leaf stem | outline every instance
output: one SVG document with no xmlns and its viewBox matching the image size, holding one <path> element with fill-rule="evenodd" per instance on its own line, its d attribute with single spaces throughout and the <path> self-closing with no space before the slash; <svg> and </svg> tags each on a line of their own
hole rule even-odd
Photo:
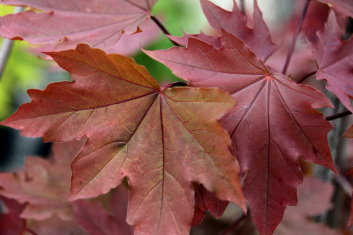
<svg viewBox="0 0 353 235">
<path fill-rule="evenodd" d="M 160 22 L 162 21 L 159 21 L 157 17 L 153 16 L 151 16 L 152 22 L 153 20 L 156 24 L 165 35 L 167 36 L 171 35 L 164 25 Z M 172 40 L 168 37 L 172 43 L 176 46 L 181 46 L 180 44 Z"/>
<path fill-rule="evenodd" d="M 301 30 L 305 17 L 308 10 L 309 5 L 311 1 L 312 0 L 306 0 L 304 7 L 297 25 L 297 27 L 294 33 L 291 43 L 286 59 L 282 72 L 284 74 L 286 74 L 288 68 L 294 51 L 296 44 L 296 42 Z"/>
<path fill-rule="evenodd" d="M 352 193 L 353 189 L 351 185 L 346 178 L 345 178 L 340 175 L 333 174 L 333 177 L 336 182 L 339 183 L 342 188 L 346 194 L 350 196 L 351 197 L 352 197 Z"/>
<path fill-rule="evenodd" d="M 4 39 L 2 45 L 0 49 L 0 81 L 1 79 L 3 74 L 9 58 L 9 56 L 13 47 L 14 41 L 9 39 Z M 24 10 L 24 7 L 16 7 L 14 11 L 15 14 L 20 12 Z"/>
<path fill-rule="evenodd" d="M 330 121 L 344 117 L 349 115 L 353 113 L 350 111 L 346 111 L 344 112 L 330 116 L 326 117 L 325 119 L 328 121 Z"/>
</svg>

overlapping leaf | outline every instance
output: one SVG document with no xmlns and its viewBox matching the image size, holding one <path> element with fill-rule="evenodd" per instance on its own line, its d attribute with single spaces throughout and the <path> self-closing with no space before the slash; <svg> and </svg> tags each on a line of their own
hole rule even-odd
<svg viewBox="0 0 353 235">
<path fill-rule="evenodd" d="M 64 144 L 54 144 L 53 157 L 50 161 L 37 157 L 28 157 L 23 170 L 21 170 L 16 173 L 0 173 L 0 195 L 14 199 L 21 203 L 26 203 L 25 208 L 21 214 L 21 217 L 29 219 L 42 220 L 49 218 L 54 214 L 65 220 L 70 219 L 72 215 L 70 203 L 68 203 L 71 175 L 70 165 L 73 158 L 78 152 L 82 146 L 82 142 L 74 142 L 76 143 Z"/>
<path fill-rule="evenodd" d="M 337 23 L 335 15 L 331 13 L 325 27 L 325 32 L 318 34 L 318 40 L 312 43 L 312 49 L 319 68 L 316 75 L 318 79 L 323 79 L 327 81 L 327 89 L 334 93 L 340 100 L 345 107 L 351 111 L 353 111 L 353 107 L 350 100 L 353 98 L 353 82 L 351 78 L 353 77 L 353 38 L 347 41 L 343 41 L 339 38 L 341 37 L 340 29 Z"/>
<path fill-rule="evenodd" d="M 201 0 L 201 4 L 204 12 L 211 26 L 220 31 L 223 30 L 234 35 L 235 36 L 240 39 L 243 40 L 250 49 L 255 52 L 260 59 L 265 60 L 277 49 L 277 46 L 273 43 L 267 26 L 262 18 L 262 14 L 259 8 L 256 0 L 254 2 L 254 11 L 253 15 L 254 21 L 254 27 L 251 29 L 247 27 L 247 18 L 241 11 L 234 0 L 234 4 L 233 11 L 231 12 L 225 10 L 212 3 L 208 0 Z"/>
<path fill-rule="evenodd" d="M 1 4 L 22 5 L 42 10 L 43 12 L 28 11 L 13 15 L 8 15 L 0 18 L 0 35 L 9 38 L 20 38 L 34 44 L 45 45 L 46 51 L 70 49 L 75 48 L 78 43 L 87 43 L 94 47 L 98 47 L 107 51 L 116 51 L 115 46 L 123 33 L 130 34 L 137 32 L 146 27 L 149 20 L 151 9 L 156 0 L 107 0 L 103 1 L 99 0 L 77 0 L 73 1 L 69 0 L 62 0 L 58 1 L 54 0 L 1 0 Z"/>
<path fill-rule="evenodd" d="M 322 224 L 316 223 L 308 217 L 321 214 L 326 211 L 332 207 L 331 199 L 334 189 L 331 183 L 325 183 L 313 177 L 309 177 L 304 180 L 304 184 L 298 187 L 298 192 L 299 202 L 296 207 L 289 207 L 286 211 L 282 223 L 277 227 L 279 228 L 275 231 L 275 235 L 293 235 L 302 234 L 319 235 L 323 234 L 328 235 L 336 235 L 341 234 L 337 231 L 331 230 L 330 228 Z"/>
<path fill-rule="evenodd" d="M 194 216 L 192 224 L 194 226 L 198 225 L 201 223 L 205 216 L 207 211 L 211 213 L 214 217 L 219 218 L 224 212 L 228 204 L 228 202 L 226 201 L 222 201 L 216 198 L 215 195 L 207 191 L 203 186 L 199 186 L 196 191 L 195 202 L 195 209 Z"/>
<path fill-rule="evenodd" d="M 173 48 L 162 51 L 153 51 L 147 52 L 151 57 L 167 65 L 176 75 L 189 81 L 190 86 L 219 87 L 231 93 L 239 104 L 222 120 L 223 125 L 229 132 L 233 140 L 234 153 L 238 158 L 243 172 L 247 174 L 244 186 L 245 195 L 249 201 L 252 209 L 252 216 L 261 234 L 271 234 L 281 220 L 286 205 L 295 205 L 297 200 L 296 195 L 296 187 L 302 180 L 302 175 L 298 161 L 303 158 L 333 169 L 334 168 L 327 142 L 327 134 L 331 126 L 315 108 L 331 106 L 329 100 L 322 94 L 311 87 L 297 84 L 282 74 L 277 73 L 266 67 L 244 43 L 230 34 L 223 32 L 223 48 L 217 49 L 197 39 L 191 38 L 186 49 L 182 48 Z"/>
<path fill-rule="evenodd" d="M 117 55 L 108 55 L 97 49 L 92 49 L 86 45 L 79 45 L 75 50 L 47 53 L 62 67 L 72 74 L 74 82 L 63 82 L 50 84 L 45 91 L 28 90 L 33 102 L 21 106 L 18 112 L 2 123 L 21 130 L 22 134 L 28 136 L 42 136 L 45 141 L 70 141 L 87 136 L 88 140 L 83 149 L 75 159 L 72 166 L 73 172 L 71 199 L 94 197 L 107 192 L 120 184 L 123 178 L 127 175 L 131 189 L 127 220 L 130 224 L 135 225 L 135 234 L 187 234 L 193 217 L 194 201 L 193 182 L 201 183 L 208 191 L 215 193 L 218 198 L 236 203 L 244 208 L 243 198 L 239 183 L 237 163 L 229 151 L 230 138 L 216 121 L 234 106 L 234 101 L 228 94 L 216 88 L 195 88 L 181 87 L 162 89 L 143 67 L 139 66 L 131 59 Z"/>
</svg>

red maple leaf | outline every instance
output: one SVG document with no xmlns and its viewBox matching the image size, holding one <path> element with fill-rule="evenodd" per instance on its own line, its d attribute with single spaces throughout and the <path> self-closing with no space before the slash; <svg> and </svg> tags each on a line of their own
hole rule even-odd
<svg viewBox="0 0 353 235">
<path fill-rule="evenodd" d="M 256 0 L 254 2 L 254 7 L 253 20 L 254 28 L 247 28 L 247 19 L 245 15 L 241 12 L 235 1 L 233 1 L 234 3 L 233 11 L 231 12 L 225 10 L 212 3 L 208 0 L 201 0 L 201 3 L 204 13 L 212 27 L 220 31 L 225 31 L 232 34 L 236 37 L 244 41 L 249 48 L 256 53 L 256 54 L 260 59 L 265 60 L 277 49 L 277 46 L 272 42 L 270 34 L 266 24 L 262 18 L 262 14 L 259 8 Z"/>
<path fill-rule="evenodd" d="M 231 93 L 238 105 L 226 116 L 221 121 L 231 135 L 233 141 L 234 153 L 238 158 L 243 172 L 247 174 L 244 187 L 245 196 L 249 200 L 254 221 L 262 234 L 271 234 L 281 220 L 286 206 L 297 204 L 296 187 L 302 180 L 302 174 L 299 164 L 299 158 L 309 160 L 335 170 L 334 168 L 327 141 L 327 134 L 332 127 L 315 108 L 331 106 L 330 102 L 323 94 L 311 87 L 297 84 L 284 75 L 276 72 L 265 66 L 243 42 L 230 34 L 223 32 L 223 48 L 216 49 L 210 45 L 194 38 L 189 39 L 188 48 L 173 48 L 166 50 L 145 52 L 150 56 L 168 66 L 176 75 L 189 81 L 190 86 L 219 87 Z"/>
<path fill-rule="evenodd" d="M 71 200 L 98 196 L 119 185 L 126 175 L 131 188 L 127 220 L 130 224 L 135 225 L 135 233 L 156 234 L 187 234 L 193 217 L 194 199 L 193 183 L 197 182 L 221 199 L 233 202 L 245 208 L 238 177 L 238 164 L 229 150 L 230 138 L 216 121 L 223 116 L 234 106 L 234 100 L 226 93 L 216 88 L 199 88 L 179 87 L 162 89 L 142 66 L 137 65 L 132 59 L 118 55 L 108 55 L 97 49 L 92 49 L 86 45 L 80 45 L 74 50 L 47 53 L 62 67 L 72 74 L 74 82 L 51 83 L 44 91 L 28 90 L 33 102 L 24 105 L 12 116 L 2 123 L 20 130 L 24 136 L 42 136 L 45 141 L 68 141 L 80 139 L 85 136 L 88 140 L 83 149 L 75 159 L 72 166 L 73 174 L 71 196 Z"/>
<path fill-rule="evenodd" d="M 330 14 L 323 33 L 319 33 L 318 39 L 311 43 L 312 49 L 319 68 L 316 75 L 317 79 L 322 79 L 327 81 L 327 89 L 334 93 L 344 106 L 351 111 L 353 111 L 353 107 L 350 100 L 353 98 L 353 81 L 350 79 L 353 75 L 353 53 L 352 55 L 353 47 L 353 38 L 347 41 L 343 41 L 340 39 L 341 35 L 340 29 L 337 23 L 336 18 L 333 12 Z"/>
<path fill-rule="evenodd" d="M 50 0 L 46 1 L 40 0 L 2 0 L 0 4 L 21 5 L 42 10 L 42 12 L 28 11 L 12 15 L 8 15 L 0 18 L 0 35 L 8 38 L 19 39 L 23 39 L 31 43 L 36 44 L 44 45 L 45 51 L 56 51 L 75 48 L 78 43 L 86 43 L 104 50 L 114 52 L 121 46 L 116 44 L 123 34 L 131 34 L 139 32 L 147 26 L 150 16 L 151 8 L 157 0 L 107 0 L 103 1 L 99 0 L 77 0 L 73 1 L 69 0 Z"/>
<path fill-rule="evenodd" d="M 320 180 L 313 177 L 306 177 L 303 184 L 298 187 L 298 195 L 299 201 L 297 206 L 288 208 L 285 213 L 282 222 L 278 227 L 274 234 L 289 235 L 306 234 L 315 235 L 319 235 L 323 234 L 328 235 L 336 235 L 341 234 L 337 231 L 332 230 L 326 226 L 314 222 L 308 217 L 318 215 L 326 211 L 332 207 L 331 199 L 334 189 L 331 183 L 325 183 Z"/>
</svg>

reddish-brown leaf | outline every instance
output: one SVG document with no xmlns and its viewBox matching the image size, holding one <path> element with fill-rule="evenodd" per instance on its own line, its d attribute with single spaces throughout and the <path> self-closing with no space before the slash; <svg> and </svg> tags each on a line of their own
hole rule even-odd
<svg viewBox="0 0 353 235">
<path fill-rule="evenodd" d="M 353 17 L 353 1 L 349 0 L 318 0 L 320 1 L 327 4 L 333 8 L 333 9 L 342 14 L 346 16 L 348 16 Z"/>
<path fill-rule="evenodd" d="M 347 41 L 343 41 L 340 39 L 341 35 L 340 29 L 333 12 L 332 11 L 325 26 L 325 30 L 323 33 L 319 33 L 317 41 L 311 43 L 313 52 L 319 68 L 317 72 L 317 79 L 323 79 L 327 81 L 327 89 L 334 93 L 340 100 L 345 107 L 351 111 L 353 111 L 353 107 L 351 103 L 351 100 L 353 96 L 353 83 L 351 78 L 353 75 L 353 38 Z"/>
<path fill-rule="evenodd" d="M 243 40 L 250 49 L 255 52 L 260 59 L 265 60 L 277 49 L 277 46 L 273 43 L 267 26 L 262 17 L 262 14 L 259 8 L 256 0 L 254 0 L 254 12 L 253 14 L 254 26 L 252 29 L 247 27 L 247 18 L 241 11 L 234 0 L 234 6 L 232 12 L 227 11 L 219 7 L 208 0 L 201 0 L 201 4 L 204 12 L 208 20 L 212 27 L 220 31 L 223 30 L 234 35 L 235 36 L 240 39 Z"/>
<path fill-rule="evenodd" d="M 20 107 L 18 112 L 2 123 L 21 130 L 22 134 L 29 136 L 42 136 L 45 141 L 71 141 L 85 136 L 89 138 L 83 149 L 75 159 L 72 166 L 73 174 L 71 196 L 71 200 L 98 196 L 119 185 L 127 175 L 131 189 L 127 220 L 134 226 L 136 234 L 187 234 L 193 217 L 194 201 L 193 182 L 199 183 L 222 200 L 231 201 L 245 208 L 238 176 L 238 164 L 229 151 L 230 138 L 216 121 L 223 116 L 234 106 L 234 100 L 226 93 L 216 88 L 200 88 L 178 87 L 162 89 L 142 66 L 137 65 L 132 59 L 118 55 L 108 55 L 97 49 L 92 49 L 86 45 L 79 45 L 77 49 L 55 53 L 48 53 L 61 66 L 72 74 L 74 82 L 51 83 L 45 91 L 33 90 L 28 91 L 33 101 Z"/>
<path fill-rule="evenodd" d="M 101 203 L 95 201 L 81 200 L 73 202 L 73 206 L 75 219 L 80 226 L 86 230 L 89 234 L 94 235 L 100 235 L 104 234 L 109 235 L 113 234 L 116 235 L 133 235 L 133 228 L 126 223 L 126 212 L 128 200 L 127 189 L 121 186 L 114 192 L 111 202 L 110 208 L 112 208 L 112 213 L 110 214 L 107 210 L 102 207 Z"/>
<path fill-rule="evenodd" d="M 249 201 L 252 208 L 252 216 L 261 234 L 271 234 L 281 220 L 286 205 L 296 205 L 296 187 L 302 180 L 302 174 L 299 164 L 299 158 L 306 159 L 330 168 L 334 169 L 327 141 L 327 134 L 331 126 L 315 108 L 331 106 L 330 102 L 323 94 L 311 87 L 297 84 L 284 75 L 277 73 L 266 67 L 244 43 L 230 34 L 223 32 L 223 48 L 218 50 L 208 44 L 193 38 L 188 42 L 188 48 L 173 48 L 168 50 L 147 52 L 150 56 L 167 65 L 176 75 L 189 81 L 190 86 L 219 87 L 231 93 L 237 101 L 237 105 L 222 121 L 224 126 L 229 132 L 233 140 L 234 153 L 238 158 L 243 172 L 247 174 L 244 187 L 245 195 Z"/>
<path fill-rule="evenodd" d="M 24 169 L 23 169 L 15 173 L 0 173 L 0 195 L 14 199 L 21 203 L 27 203 L 21 215 L 22 218 L 39 220 L 43 220 L 48 218 L 55 214 L 61 218 L 66 220 L 71 218 L 71 207 L 68 202 L 70 187 L 71 172 L 70 167 L 71 162 L 82 146 L 83 142 L 75 142 L 70 144 L 56 143 L 53 147 L 53 157 L 50 161 L 37 157 L 27 157 Z"/>
<path fill-rule="evenodd" d="M 9 199 L 4 197 L 0 197 L 0 229 L 1 235 L 19 235 L 23 234 L 26 230 L 26 222 L 24 219 L 20 218 L 20 215 L 24 207 L 14 200 Z"/>
<path fill-rule="evenodd" d="M 134 37 L 133 33 L 137 32 L 146 27 L 149 20 L 151 9 L 156 0 L 107 0 L 103 1 L 99 0 L 77 0 L 73 1 L 69 0 L 50 0 L 46 1 L 42 0 L 2 0 L 0 3 L 14 5 L 23 5 L 42 10 L 42 12 L 27 11 L 13 15 L 8 15 L 0 18 L 0 35 L 9 38 L 20 38 L 34 44 L 45 45 L 46 51 L 56 51 L 75 48 L 78 43 L 87 43 L 94 47 L 98 47 L 107 51 L 117 51 L 116 45 L 123 33 L 131 35 L 127 37 Z M 136 46 L 140 46 L 139 42 Z"/>
</svg>

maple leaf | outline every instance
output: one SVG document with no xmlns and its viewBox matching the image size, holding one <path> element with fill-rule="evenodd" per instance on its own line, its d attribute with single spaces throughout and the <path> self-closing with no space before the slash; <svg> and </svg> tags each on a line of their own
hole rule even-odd
<svg viewBox="0 0 353 235">
<path fill-rule="evenodd" d="M 247 18 L 240 10 L 235 1 L 233 1 L 234 3 L 232 12 L 227 11 L 207 0 L 200 0 L 205 15 L 211 26 L 216 29 L 220 31 L 225 31 L 232 34 L 238 38 L 244 41 L 249 48 L 257 54 L 260 59 L 265 60 L 277 49 L 277 46 L 272 42 L 270 34 L 266 24 L 262 18 L 262 14 L 259 8 L 256 0 L 254 0 L 254 11 L 253 15 L 254 21 L 254 27 L 255 28 L 251 29 L 246 26 L 247 22 Z"/>
<path fill-rule="evenodd" d="M 353 2 L 350 0 L 317 0 L 327 4 L 333 8 L 333 9 L 339 13 L 344 14 L 342 15 L 353 17 Z"/>
<path fill-rule="evenodd" d="M 51 83 L 44 91 L 28 90 L 33 102 L 24 105 L 12 116 L 2 123 L 20 130 L 24 136 L 42 136 L 45 141 L 69 141 L 79 139 L 85 136 L 88 140 L 83 149 L 75 159 L 72 166 L 73 173 L 71 195 L 72 200 L 97 196 L 106 193 L 120 184 L 123 178 L 127 176 L 131 189 L 127 220 L 134 226 L 137 234 L 187 234 L 193 215 L 194 201 L 193 182 L 199 183 L 222 200 L 231 201 L 245 208 L 238 177 L 238 164 L 228 149 L 231 142 L 227 132 L 216 122 L 234 106 L 234 100 L 226 93 L 217 88 L 198 88 L 180 87 L 161 89 L 145 68 L 136 64 L 132 59 L 118 55 L 108 55 L 98 49 L 93 49 L 81 43 L 75 50 L 48 53 L 60 66 L 71 73 L 74 82 Z"/>
<path fill-rule="evenodd" d="M 339 27 L 333 12 L 331 12 L 327 21 L 324 32 L 318 34 L 318 39 L 310 43 L 319 68 L 315 77 L 318 79 L 327 81 L 327 89 L 335 94 L 345 107 L 351 111 L 353 111 L 353 107 L 351 103 L 351 100 L 353 96 L 353 83 L 350 78 L 353 76 L 353 53 L 352 55 L 353 47 L 353 39 L 346 41 L 342 41 L 340 38 L 341 35 Z"/>
<path fill-rule="evenodd" d="M 121 235 L 132 235 L 133 231 L 132 227 L 125 222 L 126 218 L 126 211 L 128 200 L 127 189 L 121 186 L 113 193 L 113 195 L 109 207 L 113 209 L 111 214 L 106 211 L 98 201 L 79 200 L 72 203 L 73 204 L 75 219 L 80 226 L 86 230 L 89 234 L 94 235 L 108 234 Z"/>
<path fill-rule="evenodd" d="M 0 34 L 5 37 L 12 39 L 23 39 L 31 43 L 36 44 L 44 45 L 45 51 L 56 51 L 73 48 L 79 43 L 87 43 L 94 47 L 98 47 L 107 51 L 116 51 L 116 45 L 123 33 L 128 34 L 133 37 L 131 34 L 139 32 L 147 26 L 150 16 L 151 9 L 156 0 L 92 0 L 88 1 L 84 0 L 59 0 L 61 1 L 51 0 L 46 1 L 40 0 L 2 0 L 0 3 L 12 5 L 22 5 L 42 10 L 43 12 L 28 11 L 16 14 L 4 16 L 0 18 Z"/>
<path fill-rule="evenodd" d="M 25 206 L 21 205 L 14 200 L 9 199 L 4 197 L 0 197 L 0 229 L 2 235 L 17 235 L 24 234 L 24 231 L 25 233 L 27 227 L 26 222 L 24 219 L 20 218 L 20 215 L 24 207 Z M 4 204 L 1 203 L 2 201 Z M 1 210 L 4 209 L 3 211 Z"/>
<path fill-rule="evenodd" d="M 302 180 L 302 175 L 299 164 L 299 158 L 309 160 L 335 170 L 334 168 L 327 141 L 327 133 L 332 127 L 324 118 L 322 114 L 312 108 L 331 106 L 330 101 L 322 94 L 312 87 L 297 84 L 284 75 L 273 71 L 264 65 L 244 43 L 229 33 L 223 32 L 223 48 L 217 50 L 212 46 L 197 39 L 191 38 L 186 49 L 182 48 L 174 48 L 158 51 L 146 51 L 148 55 L 166 65 L 178 76 L 187 80 L 191 86 L 214 87 L 219 87 L 231 93 L 237 102 L 237 106 L 222 119 L 222 123 L 231 135 L 233 142 L 234 153 L 238 158 L 242 171 L 247 174 L 244 186 L 244 192 L 251 205 L 253 219 L 262 234 L 271 234 L 281 220 L 286 205 L 295 205 L 297 200 L 296 195 L 296 187 Z"/>
<path fill-rule="evenodd" d="M 21 218 L 40 220 L 46 219 L 56 214 L 62 219 L 67 220 L 71 218 L 71 207 L 68 202 L 71 176 L 70 165 L 73 158 L 82 146 L 82 142 L 76 142 L 68 144 L 56 143 L 53 147 L 53 155 L 52 162 L 38 157 L 27 157 L 25 164 L 24 169 L 14 173 L 0 173 L 0 195 L 16 200 L 21 203 L 27 203 L 21 214 Z"/>
</svg>

